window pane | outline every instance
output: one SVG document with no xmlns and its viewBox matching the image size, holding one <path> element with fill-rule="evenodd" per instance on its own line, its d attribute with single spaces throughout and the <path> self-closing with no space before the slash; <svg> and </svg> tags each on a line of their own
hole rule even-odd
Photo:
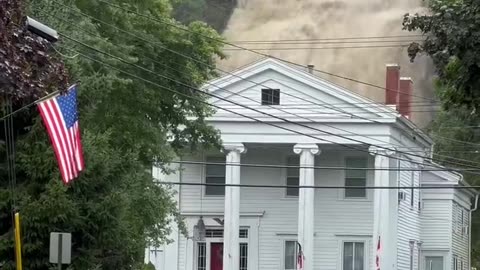
<svg viewBox="0 0 480 270">
<path fill-rule="evenodd" d="M 425 257 L 425 270 L 443 270 L 443 257 L 439 256 L 429 256 Z"/>
<path fill-rule="evenodd" d="M 225 187 L 223 186 L 206 186 L 205 189 L 205 194 L 208 195 L 225 195 Z M 225 183 L 225 178 L 223 177 L 207 177 L 206 179 L 206 183 L 223 184 Z"/>
<path fill-rule="evenodd" d="M 349 157 L 348 159 L 347 157 L 345 163 L 347 168 L 367 168 L 367 159 L 363 157 Z M 366 170 L 350 170 L 346 169 L 346 177 L 349 178 L 366 178 Z"/>
<path fill-rule="evenodd" d="M 262 105 L 279 105 L 280 101 L 280 90 L 278 89 L 262 89 Z"/>
<path fill-rule="evenodd" d="M 347 187 L 345 190 L 345 197 L 348 198 L 365 198 L 366 196 L 366 189 L 348 189 L 348 187 L 353 187 L 351 186 L 357 187 L 357 186 L 361 187 L 365 187 L 366 185 L 366 179 L 350 178 L 346 178 L 345 182 L 345 186 Z"/>
<path fill-rule="evenodd" d="M 287 178 L 287 185 L 290 186 L 298 186 L 299 184 L 299 178 L 295 177 L 291 177 Z M 287 188 L 286 195 L 289 196 L 299 196 L 299 189 L 297 188 Z"/>
<path fill-rule="evenodd" d="M 198 243 L 197 250 L 197 270 L 206 270 L 206 243 Z"/>
<path fill-rule="evenodd" d="M 354 270 L 363 270 L 364 268 L 364 243 L 361 243 L 357 242 L 356 244 L 355 242 L 355 247 L 354 266 Z"/>
<path fill-rule="evenodd" d="M 290 166 L 299 166 L 299 157 L 293 156 L 291 156 L 287 158 L 287 165 Z M 287 176 L 299 176 L 299 168 L 287 168 Z"/>
<path fill-rule="evenodd" d="M 206 175 L 209 176 L 225 176 L 225 165 L 206 165 Z M 207 163 L 224 163 L 226 162 L 225 157 L 207 157 Z"/>
<path fill-rule="evenodd" d="M 343 258 L 343 270 L 354 270 L 353 267 L 353 243 L 351 242 L 346 242 L 344 243 Z"/>
<path fill-rule="evenodd" d="M 240 243 L 240 263 L 239 270 L 247 270 L 248 268 L 248 244 L 246 243 Z"/>
<path fill-rule="evenodd" d="M 296 254 L 296 242 L 294 241 L 286 241 L 285 244 L 285 252 L 284 256 L 285 262 L 285 269 L 288 270 L 296 269 L 296 258 L 295 260 Z"/>
</svg>

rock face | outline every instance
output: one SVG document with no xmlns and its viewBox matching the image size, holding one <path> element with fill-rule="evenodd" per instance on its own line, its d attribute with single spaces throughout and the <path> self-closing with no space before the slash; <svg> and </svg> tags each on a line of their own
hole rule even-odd
<svg viewBox="0 0 480 270">
<path fill-rule="evenodd" d="M 304 65 L 313 64 L 316 69 L 340 75 L 383 87 L 385 86 L 385 63 L 397 63 L 401 65 L 401 77 L 413 77 L 414 87 L 412 102 L 412 119 L 420 126 L 425 126 L 432 118 L 434 109 L 431 100 L 434 96 L 432 86 L 433 67 L 429 59 L 422 56 L 410 64 L 406 48 L 401 46 L 423 39 L 419 34 L 402 31 L 402 18 L 405 13 L 422 12 L 421 0 L 260 0 L 239 0 L 223 35 L 231 42 L 247 48 L 260 49 L 265 53 Z M 379 102 L 385 102 L 385 90 L 330 76 L 317 72 L 316 74 Z M 250 52 L 239 50 L 230 50 L 226 47 L 229 58 L 218 63 L 222 69 L 231 70 L 259 59 L 263 57 Z M 266 40 L 275 40 L 276 42 L 263 42 Z M 370 37 L 361 39 L 357 37 Z"/>
</svg>

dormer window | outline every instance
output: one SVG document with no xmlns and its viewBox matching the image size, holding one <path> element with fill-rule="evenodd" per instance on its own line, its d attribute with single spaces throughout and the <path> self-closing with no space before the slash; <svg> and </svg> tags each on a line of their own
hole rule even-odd
<svg viewBox="0 0 480 270">
<path fill-rule="evenodd" d="M 279 105 L 280 103 L 280 89 L 272 89 L 268 88 L 270 89 L 262 89 L 262 105 Z"/>
</svg>

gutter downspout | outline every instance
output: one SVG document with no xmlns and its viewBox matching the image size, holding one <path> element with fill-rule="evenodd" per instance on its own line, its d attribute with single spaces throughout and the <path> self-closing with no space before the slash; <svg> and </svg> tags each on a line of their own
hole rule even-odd
<svg viewBox="0 0 480 270">
<path fill-rule="evenodd" d="M 472 242 L 471 244 L 472 237 L 471 232 L 472 216 L 472 212 L 476 211 L 478 207 L 479 194 L 477 193 L 475 197 L 474 208 L 469 211 L 469 228 L 468 226 L 469 234 L 469 254 L 468 252 L 469 260 L 469 268 L 467 269 L 471 269 L 472 262 L 471 261 L 471 255 L 472 249 L 471 251 Z M 463 176 L 462 174 L 461 181 L 463 181 Z"/>
</svg>

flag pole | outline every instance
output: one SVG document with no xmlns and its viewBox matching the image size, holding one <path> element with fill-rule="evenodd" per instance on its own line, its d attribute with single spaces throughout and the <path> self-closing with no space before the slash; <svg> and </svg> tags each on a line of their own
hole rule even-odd
<svg viewBox="0 0 480 270">
<path fill-rule="evenodd" d="M 16 269 L 18 270 L 22 270 L 22 256 L 21 247 L 20 220 L 20 215 L 17 211 L 17 213 L 15 213 L 15 227 L 14 231 L 15 235 L 15 241 L 16 259 Z"/>
</svg>

